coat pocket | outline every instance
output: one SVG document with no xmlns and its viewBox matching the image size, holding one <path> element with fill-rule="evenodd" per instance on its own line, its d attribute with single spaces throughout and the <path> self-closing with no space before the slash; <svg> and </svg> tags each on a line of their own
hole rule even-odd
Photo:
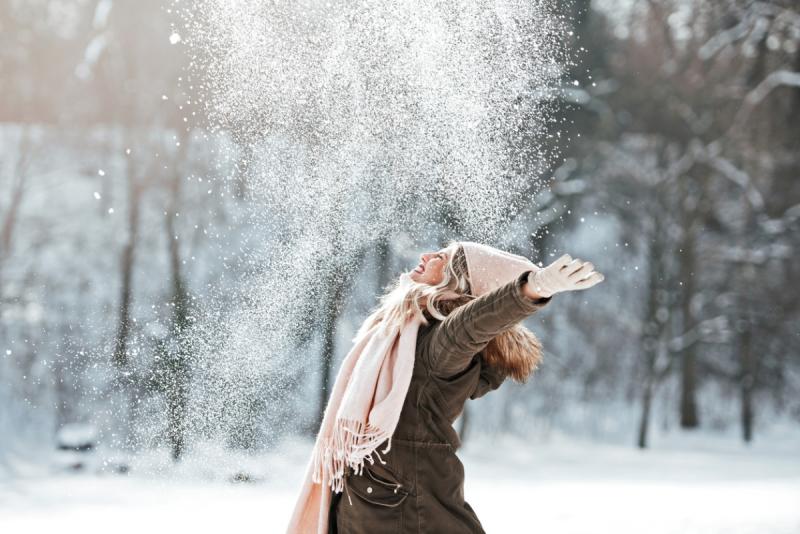
<svg viewBox="0 0 800 534">
<path fill-rule="evenodd" d="M 348 479 L 350 489 L 365 501 L 374 505 L 389 508 L 399 507 L 407 497 L 409 492 L 399 480 L 387 471 L 379 471 L 370 466 L 364 466 L 362 475 L 350 475 Z"/>
<path fill-rule="evenodd" d="M 403 485 L 384 473 L 378 473 L 365 465 L 361 475 L 348 474 L 345 478 L 345 492 L 349 495 L 340 499 L 336 513 L 336 522 L 338 531 L 350 534 L 400 533 L 403 529 L 404 503 L 409 494 Z"/>
</svg>

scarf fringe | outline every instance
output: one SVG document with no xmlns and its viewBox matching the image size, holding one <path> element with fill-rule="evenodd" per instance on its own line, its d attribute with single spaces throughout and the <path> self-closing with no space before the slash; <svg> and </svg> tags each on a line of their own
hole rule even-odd
<svg viewBox="0 0 800 534">
<path fill-rule="evenodd" d="M 361 475 L 366 460 L 371 464 L 375 463 L 374 455 L 382 464 L 387 464 L 379 454 L 389 452 L 391 445 L 391 433 L 358 420 L 336 419 L 332 434 L 320 440 L 315 447 L 313 454 L 313 462 L 312 481 L 319 484 L 327 478 L 328 483 L 333 491 L 339 493 L 343 491 L 345 471 L 347 467 L 352 467 L 356 474 Z M 384 440 L 388 440 L 386 448 L 379 452 L 378 447 Z"/>
</svg>

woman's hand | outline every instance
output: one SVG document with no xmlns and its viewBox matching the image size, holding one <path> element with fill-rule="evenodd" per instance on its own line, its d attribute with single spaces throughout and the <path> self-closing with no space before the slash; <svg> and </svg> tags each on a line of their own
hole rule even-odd
<svg viewBox="0 0 800 534">
<path fill-rule="evenodd" d="M 570 255 L 565 254 L 548 266 L 537 271 L 532 271 L 528 276 L 528 286 L 529 293 L 534 293 L 541 297 L 549 297 L 559 292 L 586 289 L 591 287 L 605 279 L 601 273 L 594 271 L 593 264 L 577 259 L 572 259 Z"/>
</svg>

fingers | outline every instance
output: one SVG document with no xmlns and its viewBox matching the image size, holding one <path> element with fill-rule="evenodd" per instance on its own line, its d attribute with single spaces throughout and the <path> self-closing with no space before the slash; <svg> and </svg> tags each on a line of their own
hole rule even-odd
<svg viewBox="0 0 800 534">
<path fill-rule="evenodd" d="M 553 262 L 553 266 L 555 266 L 557 271 L 561 272 L 563 268 L 569 265 L 573 260 L 569 254 L 564 254 Z"/>
<path fill-rule="evenodd" d="M 579 279 L 584 278 L 593 272 L 595 266 L 590 262 L 585 262 L 578 258 L 569 260 L 570 256 L 567 253 L 555 261 L 560 263 L 559 274 L 565 274 L 569 277 L 573 278 L 576 277 Z"/>
<path fill-rule="evenodd" d="M 568 275 L 571 278 L 578 280 L 586 277 L 592 273 L 594 267 L 592 263 L 588 262 L 584 262 L 577 267 L 573 272 Z"/>
<path fill-rule="evenodd" d="M 592 287 L 598 283 L 604 280 L 604 276 L 600 273 L 595 271 L 593 272 L 587 277 L 581 280 L 574 282 L 574 287 L 578 289 L 586 289 Z"/>
</svg>

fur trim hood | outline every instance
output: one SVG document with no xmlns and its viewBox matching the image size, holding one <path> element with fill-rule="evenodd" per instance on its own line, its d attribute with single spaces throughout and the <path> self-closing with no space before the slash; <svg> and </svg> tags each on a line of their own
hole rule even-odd
<svg viewBox="0 0 800 534">
<path fill-rule="evenodd" d="M 535 334 L 523 325 L 517 324 L 494 338 L 483 350 L 482 356 L 486 364 L 519 383 L 525 383 L 541 363 L 543 356 L 543 350 L 541 342 Z"/>
</svg>

